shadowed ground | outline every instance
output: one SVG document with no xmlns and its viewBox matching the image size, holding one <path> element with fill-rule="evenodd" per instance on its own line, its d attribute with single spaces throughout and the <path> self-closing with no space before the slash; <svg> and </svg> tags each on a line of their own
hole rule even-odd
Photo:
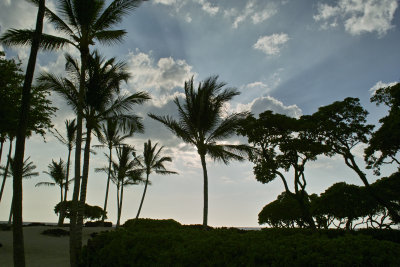
<svg viewBox="0 0 400 267">
<path fill-rule="evenodd" d="M 69 227 L 43 226 L 30 226 L 30 227 L 23 227 L 25 246 L 26 266 L 38 267 L 55 266 L 60 267 L 69 266 L 69 236 L 54 237 L 40 234 L 45 230 L 60 228 L 69 231 Z M 13 266 L 12 239 L 12 230 L 9 231 L 0 231 L 0 243 L 3 245 L 0 248 L 0 266 L 9 267 Z M 89 227 L 87 228 L 83 227 L 83 244 L 85 245 L 90 237 L 90 234 L 94 232 L 108 231 L 115 228 L 107 227 Z"/>
</svg>

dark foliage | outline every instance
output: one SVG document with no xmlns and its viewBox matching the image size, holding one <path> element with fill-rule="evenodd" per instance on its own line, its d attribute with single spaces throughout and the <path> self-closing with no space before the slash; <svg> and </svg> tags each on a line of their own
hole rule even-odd
<svg viewBox="0 0 400 267">
<path fill-rule="evenodd" d="M 100 219 L 104 212 L 102 208 L 98 206 L 92 206 L 85 203 L 83 218 L 84 216 L 84 219 L 88 219 L 93 220 Z M 66 201 L 66 211 L 65 217 L 69 219 L 70 219 L 71 208 L 72 206 L 72 201 Z M 60 211 L 62 202 L 59 202 L 54 208 L 54 211 L 57 215 Z"/>
<path fill-rule="evenodd" d="M 63 229 L 57 228 L 53 229 L 49 229 L 45 230 L 40 234 L 45 235 L 58 237 L 65 236 L 69 236 L 69 231 Z"/>
<path fill-rule="evenodd" d="M 112 222 L 108 222 L 96 221 L 89 221 L 84 223 L 85 227 L 112 227 Z"/>
<path fill-rule="evenodd" d="M 313 231 L 306 229 L 268 229 L 261 231 L 239 231 L 235 229 L 215 229 L 207 231 L 190 227 L 181 226 L 172 220 L 160 221 L 142 220 L 131 228 L 127 227 L 114 231 L 101 233 L 89 241 L 82 254 L 82 266 L 396 266 L 400 264 L 400 244 L 385 240 L 385 233 L 379 236 L 383 238 L 373 238 L 379 235 L 374 233 L 370 236 L 353 231 L 349 233 L 342 230 L 324 230 Z"/>
</svg>

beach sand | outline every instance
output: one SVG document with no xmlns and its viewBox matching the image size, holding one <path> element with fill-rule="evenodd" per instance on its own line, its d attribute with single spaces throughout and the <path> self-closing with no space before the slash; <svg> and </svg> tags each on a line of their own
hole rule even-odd
<svg viewBox="0 0 400 267">
<path fill-rule="evenodd" d="M 41 234 L 44 230 L 60 228 L 69 231 L 69 227 L 45 226 L 30 226 L 24 228 L 25 255 L 26 265 L 28 267 L 47 267 L 45 266 L 58 267 L 69 266 L 69 236 L 64 236 L 58 237 L 43 235 Z M 13 267 L 12 235 L 12 230 L 8 231 L 0 231 L 0 243 L 3 245 L 0 248 L 0 267 Z M 90 237 L 90 234 L 94 232 L 108 231 L 114 229 L 110 227 L 83 227 L 83 244 L 85 245 Z"/>
</svg>

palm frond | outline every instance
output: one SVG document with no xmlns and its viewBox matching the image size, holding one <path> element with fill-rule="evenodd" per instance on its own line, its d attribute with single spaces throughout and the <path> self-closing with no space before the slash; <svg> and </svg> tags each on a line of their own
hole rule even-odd
<svg viewBox="0 0 400 267">
<path fill-rule="evenodd" d="M 207 153 L 212 159 L 217 161 L 221 161 L 225 164 L 228 164 L 230 160 L 234 160 L 241 161 L 245 160 L 245 157 L 247 149 L 246 147 L 239 145 L 226 145 L 208 144 L 207 146 L 206 144 Z"/>
<path fill-rule="evenodd" d="M 140 0 L 114 0 L 103 12 L 99 18 L 97 20 L 93 28 L 98 31 L 110 28 L 111 26 L 116 24 L 117 23 L 121 22 L 123 15 L 127 14 L 131 11 L 137 8 L 144 1 Z"/>
<path fill-rule="evenodd" d="M 50 182 L 40 182 L 38 183 L 37 184 L 36 182 L 35 187 L 44 186 L 54 186 L 57 184 Z"/>
<path fill-rule="evenodd" d="M 28 29 L 9 29 L 0 37 L 0 41 L 7 46 L 20 46 L 31 45 L 33 36 L 35 31 Z M 62 48 L 67 44 L 71 44 L 71 42 L 67 39 L 46 34 L 42 34 L 40 44 L 40 48 L 44 50 L 56 50 Z"/>
<path fill-rule="evenodd" d="M 221 123 L 214 129 L 213 130 L 207 138 L 205 143 L 209 143 L 228 138 L 234 134 L 238 128 L 241 121 L 249 115 L 249 113 L 247 112 L 242 112 L 240 113 L 235 113 L 230 115 L 221 121 Z"/>
<path fill-rule="evenodd" d="M 180 124 L 175 120 L 169 116 L 159 116 L 149 113 L 148 115 L 149 117 L 162 123 L 172 132 L 184 141 L 189 143 L 196 144 L 196 141 L 189 131 L 183 128 L 181 124 Z"/>
<path fill-rule="evenodd" d="M 108 45 L 112 45 L 117 43 L 121 43 L 123 38 L 127 33 L 125 30 L 107 30 L 109 31 L 104 31 L 96 32 L 96 33 L 94 37 L 96 39 L 102 44 Z"/>
</svg>

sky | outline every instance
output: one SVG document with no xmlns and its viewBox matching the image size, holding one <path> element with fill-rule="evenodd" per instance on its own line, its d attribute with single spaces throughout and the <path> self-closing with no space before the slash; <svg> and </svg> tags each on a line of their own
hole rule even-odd
<svg viewBox="0 0 400 267">
<path fill-rule="evenodd" d="M 167 165 L 170 170 L 178 171 L 179 175 L 151 176 L 152 185 L 148 189 L 140 217 L 159 219 L 174 219 L 184 224 L 201 224 L 203 208 L 203 180 L 200 158 L 194 148 L 178 139 L 158 122 L 147 117 L 147 113 L 176 116 L 175 97 L 182 98 L 184 82 L 194 76 L 196 84 L 211 75 L 219 75 L 219 81 L 227 82 L 227 87 L 236 87 L 241 93 L 226 106 L 227 113 L 249 110 L 255 115 L 268 110 L 294 117 L 314 113 L 320 107 L 348 97 L 357 97 L 369 113 L 368 122 L 379 127 L 378 120 L 388 112 L 384 107 L 377 107 L 369 101 L 374 90 L 399 81 L 400 59 L 399 46 L 400 40 L 399 1 L 393 0 L 219 0 L 150 0 L 125 17 L 115 29 L 126 29 L 127 34 L 122 43 L 109 47 L 98 45 L 94 46 L 105 56 L 125 60 L 132 77 L 123 87 L 124 92 L 147 91 L 153 99 L 133 111 L 144 118 L 145 133 L 136 135 L 128 141 L 141 153 L 145 142 L 149 139 L 164 146 L 165 155 L 173 157 L 173 162 Z M 274 200 L 284 190 L 282 182 L 278 180 L 263 185 L 255 180 L 250 162 L 232 162 L 226 165 L 208 159 L 209 193 L 209 226 L 258 227 L 258 214 L 265 205 Z M 33 136 L 26 143 L 26 156 L 30 156 L 41 176 L 24 181 L 23 210 L 24 221 L 57 222 L 57 217 L 52 209 L 59 200 L 58 188 L 34 187 L 37 182 L 51 180 L 45 172 L 52 159 L 67 158 L 67 149 L 48 133 L 45 144 L 41 136 Z M 344 181 L 351 184 L 362 184 L 356 174 L 347 168 L 340 157 L 321 157 L 306 166 L 307 192 L 319 194 L 336 182 Z M 24 0 L 0 0 L 0 34 L 11 28 L 34 28 L 37 9 Z M 106 166 L 105 150 L 96 149 L 97 154 L 91 157 L 87 200 L 87 204 L 103 206 L 107 175 L 94 172 L 94 168 Z M 70 46 L 62 51 L 39 53 L 35 75 L 47 71 L 64 76 L 64 53 L 68 52 L 77 57 L 79 53 Z M 136 215 L 143 189 L 142 185 L 128 187 L 124 193 L 122 222 Z M 73 112 L 58 95 L 52 95 L 53 104 L 59 108 L 53 120 L 54 127 L 64 134 L 64 120 L 74 118 Z M 9 179 L 0 207 L 0 221 L 7 220 L 11 203 L 12 183 Z M 29 53 L 29 48 L 12 48 L 1 46 L 8 58 L 19 56 L 25 67 Z M 116 222 L 116 187 L 111 185 L 108 209 L 109 220 Z M 360 165 L 364 167 L 362 156 L 365 145 L 360 145 L 353 150 Z M 46 21 L 43 32 L 59 35 Z M 227 141 L 244 144 L 247 139 L 234 137 Z M 47 0 L 46 5 L 56 11 L 56 0 Z M 371 183 L 380 178 L 365 170 Z M 391 168 L 386 168 L 382 176 L 390 174 Z M 288 181 L 293 181 L 292 173 L 288 172 Z"/>
</svg>

